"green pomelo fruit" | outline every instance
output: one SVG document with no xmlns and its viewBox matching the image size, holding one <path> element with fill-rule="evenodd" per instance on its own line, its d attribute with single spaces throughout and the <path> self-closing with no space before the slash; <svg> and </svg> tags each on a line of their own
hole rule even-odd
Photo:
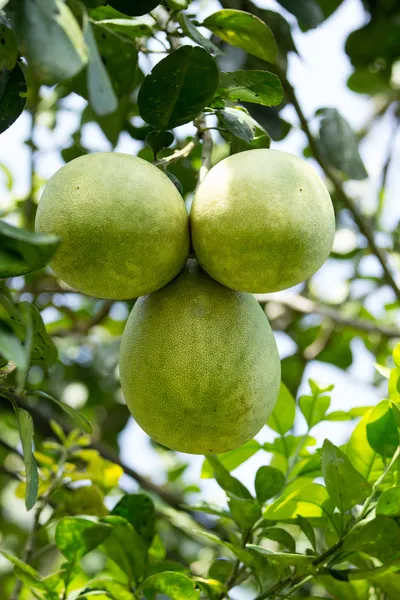
<svg viewBox="0 0 400 600">
<path fill-rule="evenodd" d="M 114 299 L 129 299 L 154 291 L 167 284 L 184 266 L 189 250 L 188 216 L 184 202 L 176 188 L 166 175 L 153 165 L 139 158 L 119 153 L 95 153 L 74 159 L 59 170 L 47 183 L 38 207 L 35 226 L 38 231 L 56 234 L 61 237 L 62 242 L 50 265 L 58 276 L 74 288 L 91 296 Z"/>
<path fill-rule="evenodd" d="M 293 286 L 308 278 L 322 266 L 331 251 L 335 230 L 334 212 L 329 194 L 322 180 L 310 165 L 293 155 L 284 152 L 266 149 L 259 149 L 242 152 L 229 157 L 217 164 L 207 175 L 197 190 L 192 206 L 190 216 L 193 246 L 196 258 L 209 275 L 221 283 L 236 290 L 258 293 L 273 292 Z"/>
<path fill-rule="evenodd" d="M 120 372 L 122 388 L 128 406 L 137 423 L 155 440 L 171 449 L 194 454 L 222 453 L 238 447 L 254 437 L 265 423 L 276 402 L 280 381 L 280 362 L 274 337 L 266 316 L 254 297 L 249 294 L 232 291 L 213 280 L 191 259 L 179 276 L 162 289 L 137 301 L 127 322 L 122 341 L 120 356 Z"/>
</svg>

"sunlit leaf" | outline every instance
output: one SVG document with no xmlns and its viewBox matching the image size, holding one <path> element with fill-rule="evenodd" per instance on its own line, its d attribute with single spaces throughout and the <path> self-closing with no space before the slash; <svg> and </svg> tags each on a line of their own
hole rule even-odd
<svg viewBox="0 0 400 600">
<path fill-rule="evenodd" d="M 266 106 L 274 106 L 280 104 L 283 98 L 283 91 L 281 83 L 278 77 L 274 74 L 267 71 L 235 71 L 233 72 L 225 72 L 220 74 L 217 96 L 232 101 L 249 102 Z"/>
<path fill-rule="evenodd" d="M 226 470 L 231 471 L 233 470 L 257 453 L 261 447 L 260 443 L 255 440 L 250 440 L 240 447 L 231 451 L 217 455 L 219 462 L 224 466 Z M 202 466 L 201 475 L 202 478 L 208 478 L 213 477 L 214 472 L 208 459 L 205 459 Z"/>
<path fill-rule="evenodd" d="M 226 9 L 215 12 L 204 20 L 203 25 L 209 29 L 217 36 L 226 42 L 234 46 L 241 48 L 250 54 L 271 63 L 275 63 L 277 55 L 277 48 L 275 39 L 271 30 L 264 21 L 253 15 L 243 11 L 230 9 Z"/>
<path fill-rule="evenodd" d="M 322 471 L 328 492 L 335 504 L 342 513 L 345 512 L 354 506 L 363 502 L 372 493 L 372 486 L 354 467 L 345 453 L 328 440 L 325 440 L 322 450 Z"/>
<path fill-rule="evenodd" d="M 27 411 L 21 408 L 17 408 L 17 419 L 19 432 L 20 434 L 26 473 L 26 493 L 25 502 L 27 510 L 30 510 L 35 504 L 38 494 L 38 474 L 36 462 L 33 453 L 33 440 L 34 430 L 32 417 Z"/>
<path fill-rule="evenodd" d="M 267 425 L 282 436 L 292 428 L 295 417 L 296 406 L 295 401 L 285 384 L 281 383 L 280 390 L 277 402 L 273 411 L 267 422 Z"/>
<path fill-rule="evenodd" d="M 312 483 L 285 495 L 283 495 L 266 507 L 263 512 L 264 518 L 271 520 L 284 520 L 288 521 L 292 520 L 296 520 L 298 515 L 308 518 L 330 518 L 333 513 L 334 505 L 325 487 L 319 484 Z"/>
<path fill-rule="evenodd" d="M 394 487 L 385 491 L 384 491 L 380 497 L 376 506 L 376 515 L 384 515 L 394 517 L 400 517 L 400 487 Z"/>
<path fill-rule="evenodd" d="M 398 446 L 399 442 L 399 435 L 397 425 L 389 400 L 383 400 L 368 413 L 368 422 L 366 428 L 368 442 L 373 449 L 379 454 L 385 457 L 390 456 L 394 453 Z"/>
<path fill-rule="evenodd" d="M 153 592 L 165 594 L 172 600 L 200 600 L 200 591 L 196 589 L 196 585 L 194 581 L 185 575 L 179 573 L 166 571 L 168 572 L 157 573 L 147 578 L 143 583 L 141 587 L 142 592 L 148 597 L 145 592 L 149 591 L 153 596 Z"/>
<path fill-rule="evenodd" d="M 122 517 L 128 521 L 132 525 L 143 541 L 147 548 L 150 546 L 154 536 L 155 518 L 155 510 L 154 505 L 150 497 L 144 494 L 125 494 L 112 510 L 111 514 Z"/>
</svg>

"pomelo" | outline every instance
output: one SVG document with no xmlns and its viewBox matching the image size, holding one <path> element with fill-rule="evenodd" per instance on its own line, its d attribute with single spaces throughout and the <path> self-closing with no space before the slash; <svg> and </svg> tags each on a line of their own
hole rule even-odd
<svg viewBox="0 0 400 600">
<path fill-rule="evenodd" d="M 120 355 L 120 371 L 122 390 L 128 406 L 137 423 L 156 441 L 172 449 L 187 453 L 202 454 L 225 452 L 240 446 L 252 438 L 264 425 L 276 402 L 280 381 L 280 362 L 274 337 L 266 316 L 254 297 L 249 294 L 233 291 L 211 279 L 194 260 L 189 260 L 184 270 L 164 288 L 137 301 L 128 319 L 122 339 Z"/>
<path fill-rule="evenodd" d="M 189 250 L 188 216 L 184 202 L 176 188 L 166 175 L 153 165 L 139 158 L 124 154 L 104 152 L 86 155 L 73 160 L 60 169 L 47 183 L 38 207 L 36 222 L 37 231 L 57 234 L 63 240 L 50 265 L 58 276 L 74 288 L 91 296 L 114 299 L 129 299 L 151 292 L 167 284 L 184 266 Z"/>
<path fill-rule="evenodd" d="M 280 151 L 265 149 L 256 149 L 229 156 L 212 168 L 198 188 L 191 208 L 190 219 L 193 246 L 196 258 L 211 277 L 232 289 L 256 293 L 273 292 L 293 286 L 308 278 L 322 266 L 331 251 L 335 230 L 335 221 L 332 203 L 324 182 L 309 164 L 293 155 Z"/>
</svg>

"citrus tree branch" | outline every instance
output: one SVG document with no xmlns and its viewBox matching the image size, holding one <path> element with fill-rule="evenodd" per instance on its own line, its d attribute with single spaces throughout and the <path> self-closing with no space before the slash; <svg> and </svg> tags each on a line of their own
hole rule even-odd
<svg viewBox="0 0 400 600">
<path fill-rule="evenodd" d="M 319 303 L 300 295 L 293 294 L 291 292 L 278 295 L 273 294 L 256 294 L 255 297 L 261 305 L 270 302 L 281 305 L 302 314 L 318 314 L 328 318 L 339 325 L 348 326 L 361 331 L 371 334 L 377 334 L 389 338 L 400 338 L 400 329 L 392 326 L 387 326 L 364 319 L 348 317 L 344 315 L 340 312 L 328 306 Z"/>
<path fill-rule="evenodd" d="M 390 286 L 395 294 L 397 299 L 400 300 L 400 290 L 393 276 L 390 268 L 388 264 L 388 257 L 385 251 L 380 248 L 376 243 L 373 231 L 365 218 L 354 201 L 345 192 L 341 179 L 331 167 L 322 154 L 313 135 L 293 87 L 289 82 L 284 71 L 279 70 L 279 75 L 289 99 L 295 110 L 299 119 L 301 127 L 306 135 L 312 153 L 327 177 L 331 180 L 338 198 L 342 203 L 351 213 L 355 223 L 362 234 L 367 240 L 371 250 L 378 260 L 381 265 L 385 282 Z"/>
<path fill-rule="evenodd" d="M 199 140 L 197 136 L 182 148 L 174 151 L 174 153 L 168 156 L 158 160 L 154 164 L 157 166 L 165 166 L 169 164 L 177 161 L 188 156 L 191 152 L 196 146 Z"/>
<path fill-rule="evenodd" d="M 198 130 L 198 135 L 202 142 L 202 157 L 201 155 L 202 163 L 199 172 L 198 183 L 200 184 L 203 180 L 211 168 L 212 164 L 211 161 L 213 146 L 213 140 L 211 132 L 209 128 L 207 128 L 206 118 L 204 113 L 196 120 L 195 124 Z"/>
</svg>

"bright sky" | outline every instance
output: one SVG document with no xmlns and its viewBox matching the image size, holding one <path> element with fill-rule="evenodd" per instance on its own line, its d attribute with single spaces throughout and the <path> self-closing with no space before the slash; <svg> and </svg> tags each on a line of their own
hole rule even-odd
<svg viewBox="0 0 400 600">
<path fill-rule="evenodd" d="M 345 0 L 340 9 L 319 28 L 304 34 L 295 29 L 294 38 L 301 57 L 291 55 L 289 74 L 307 116 L 311 118 L 317 108 L 334 107 L 343 113 L 355 129 L 361 127 L 368 117 L 372 108 L 369 100 L 348 90 L 345 83 L 352 69 L 343 49 L 345 40 L 349 32 L 363 24 L 365 20 L 359 0 Z M 345 409 L 349 406 L 371 404 L 382 398 L 381 394 L 366 383 L 372 377 L 374 360 L 360 340 L 352 343 L 356 361 L 348 375 L 335 367 L 314 362 L 307 368 L 307 376 L 325 384 L 335 383 L 331 409 Z M 377 176 L 385 159 L 387 142 L 391 131 L 390 119 L 385 119 L 384 124 L 374 129 L 360 149 L 371 178 L 364 182 L 350 182 L 349 188 L 366 211 L 376 203 Z M 0 136 L 0 162 L 10 168 L 15 181 L 14 193 L 19 197 L 27 193 L 28 152 L 23 143 L 29 132 L 29 118 L 24 114 L 13 126 Z M 37 170 L 42 177 L 47 178 L 63 165 L 56 148 L 67 144 L 76 126 L 76 119 L 72 112 L 63 111 L 55 131 L 39 128 L 36 141 L 43 150 L 37 161 Z M 123 460 L 140 471 L 162 480 L 162 467 L 160 460 L 150 448 L 147 436 L 130 420 L 121 437 Z M 316 279 L 316 285 L 333 291 L 336 298 L 340 298 L 345 270 L 341 264 L 330 264 L 322 268 Z M 392 229 L 400 218 L 400 204 L 397 200 L 400 192 L 400 178 L 392 168 L 389 178 L 389 193 L 384 218 L 386 226 Z M 327 434 L 335 443 L 343 443 L 349 429 L 344 423 L 332 424 L 316 427 L 317 436 L 319 443 Z M 83 141 L 93 150 L 109 150 L 109 145 L 95 125 L 87 125 L 85 129 Z M 256 468 L 267 461 L 267 456 L 260 453 L 236 472 L 251 487 Z M 303 134 L 297 130 L 275 147 L 301 155 L 305 142 Z M 203 482 L 204 498 L 214 502 L 223 502 L 224 495 L 213 482 Z M 202 458 L 182 455 L 182 460 L 190 462 L 189 479 L 198 481 Z M 291 341 L 283 334 L 277 334 L 277 340 L 282 357 L 291 352 Z M 392 299 L 389 294 L 372 299 L 368 309 L 378 314 L 383 302 Z M 133 153 L 135 146 L 129 136 L 124 136 L 117 150 Z M 9 197 L 7 191 L 1 188 L 1 174 L 0 170 L 0 209 L 7 208 Z M 367 272 L 376 273 L 376 263 L 373 258 L 366 258 L 364 267 Z M 216 2 L 205 2 L 204 17 L 219 8 Z M 261 7 L 283 10 L 274 0 L 258 2 Z M 282 116 L 295 123 L 296 118 L 292 109 L 286 106 Z M 400 157 L 400 137 L 398 135 L 393 164 L 397 163 Z M 264 430 L 257 438 L 264 441 L 270 435 Z M 71 106 L 82 106 L 82 101 L 76 97 Z M 298 433 L 303 432 L 303 422 L 295 425 Z M 294 23 L 292 16 L 287 12 L 287 19 Z M 146 451 L 146 462 L 142 461 Z M 126 485 L 132 485 L 127 479 Z"/>
</svg>

